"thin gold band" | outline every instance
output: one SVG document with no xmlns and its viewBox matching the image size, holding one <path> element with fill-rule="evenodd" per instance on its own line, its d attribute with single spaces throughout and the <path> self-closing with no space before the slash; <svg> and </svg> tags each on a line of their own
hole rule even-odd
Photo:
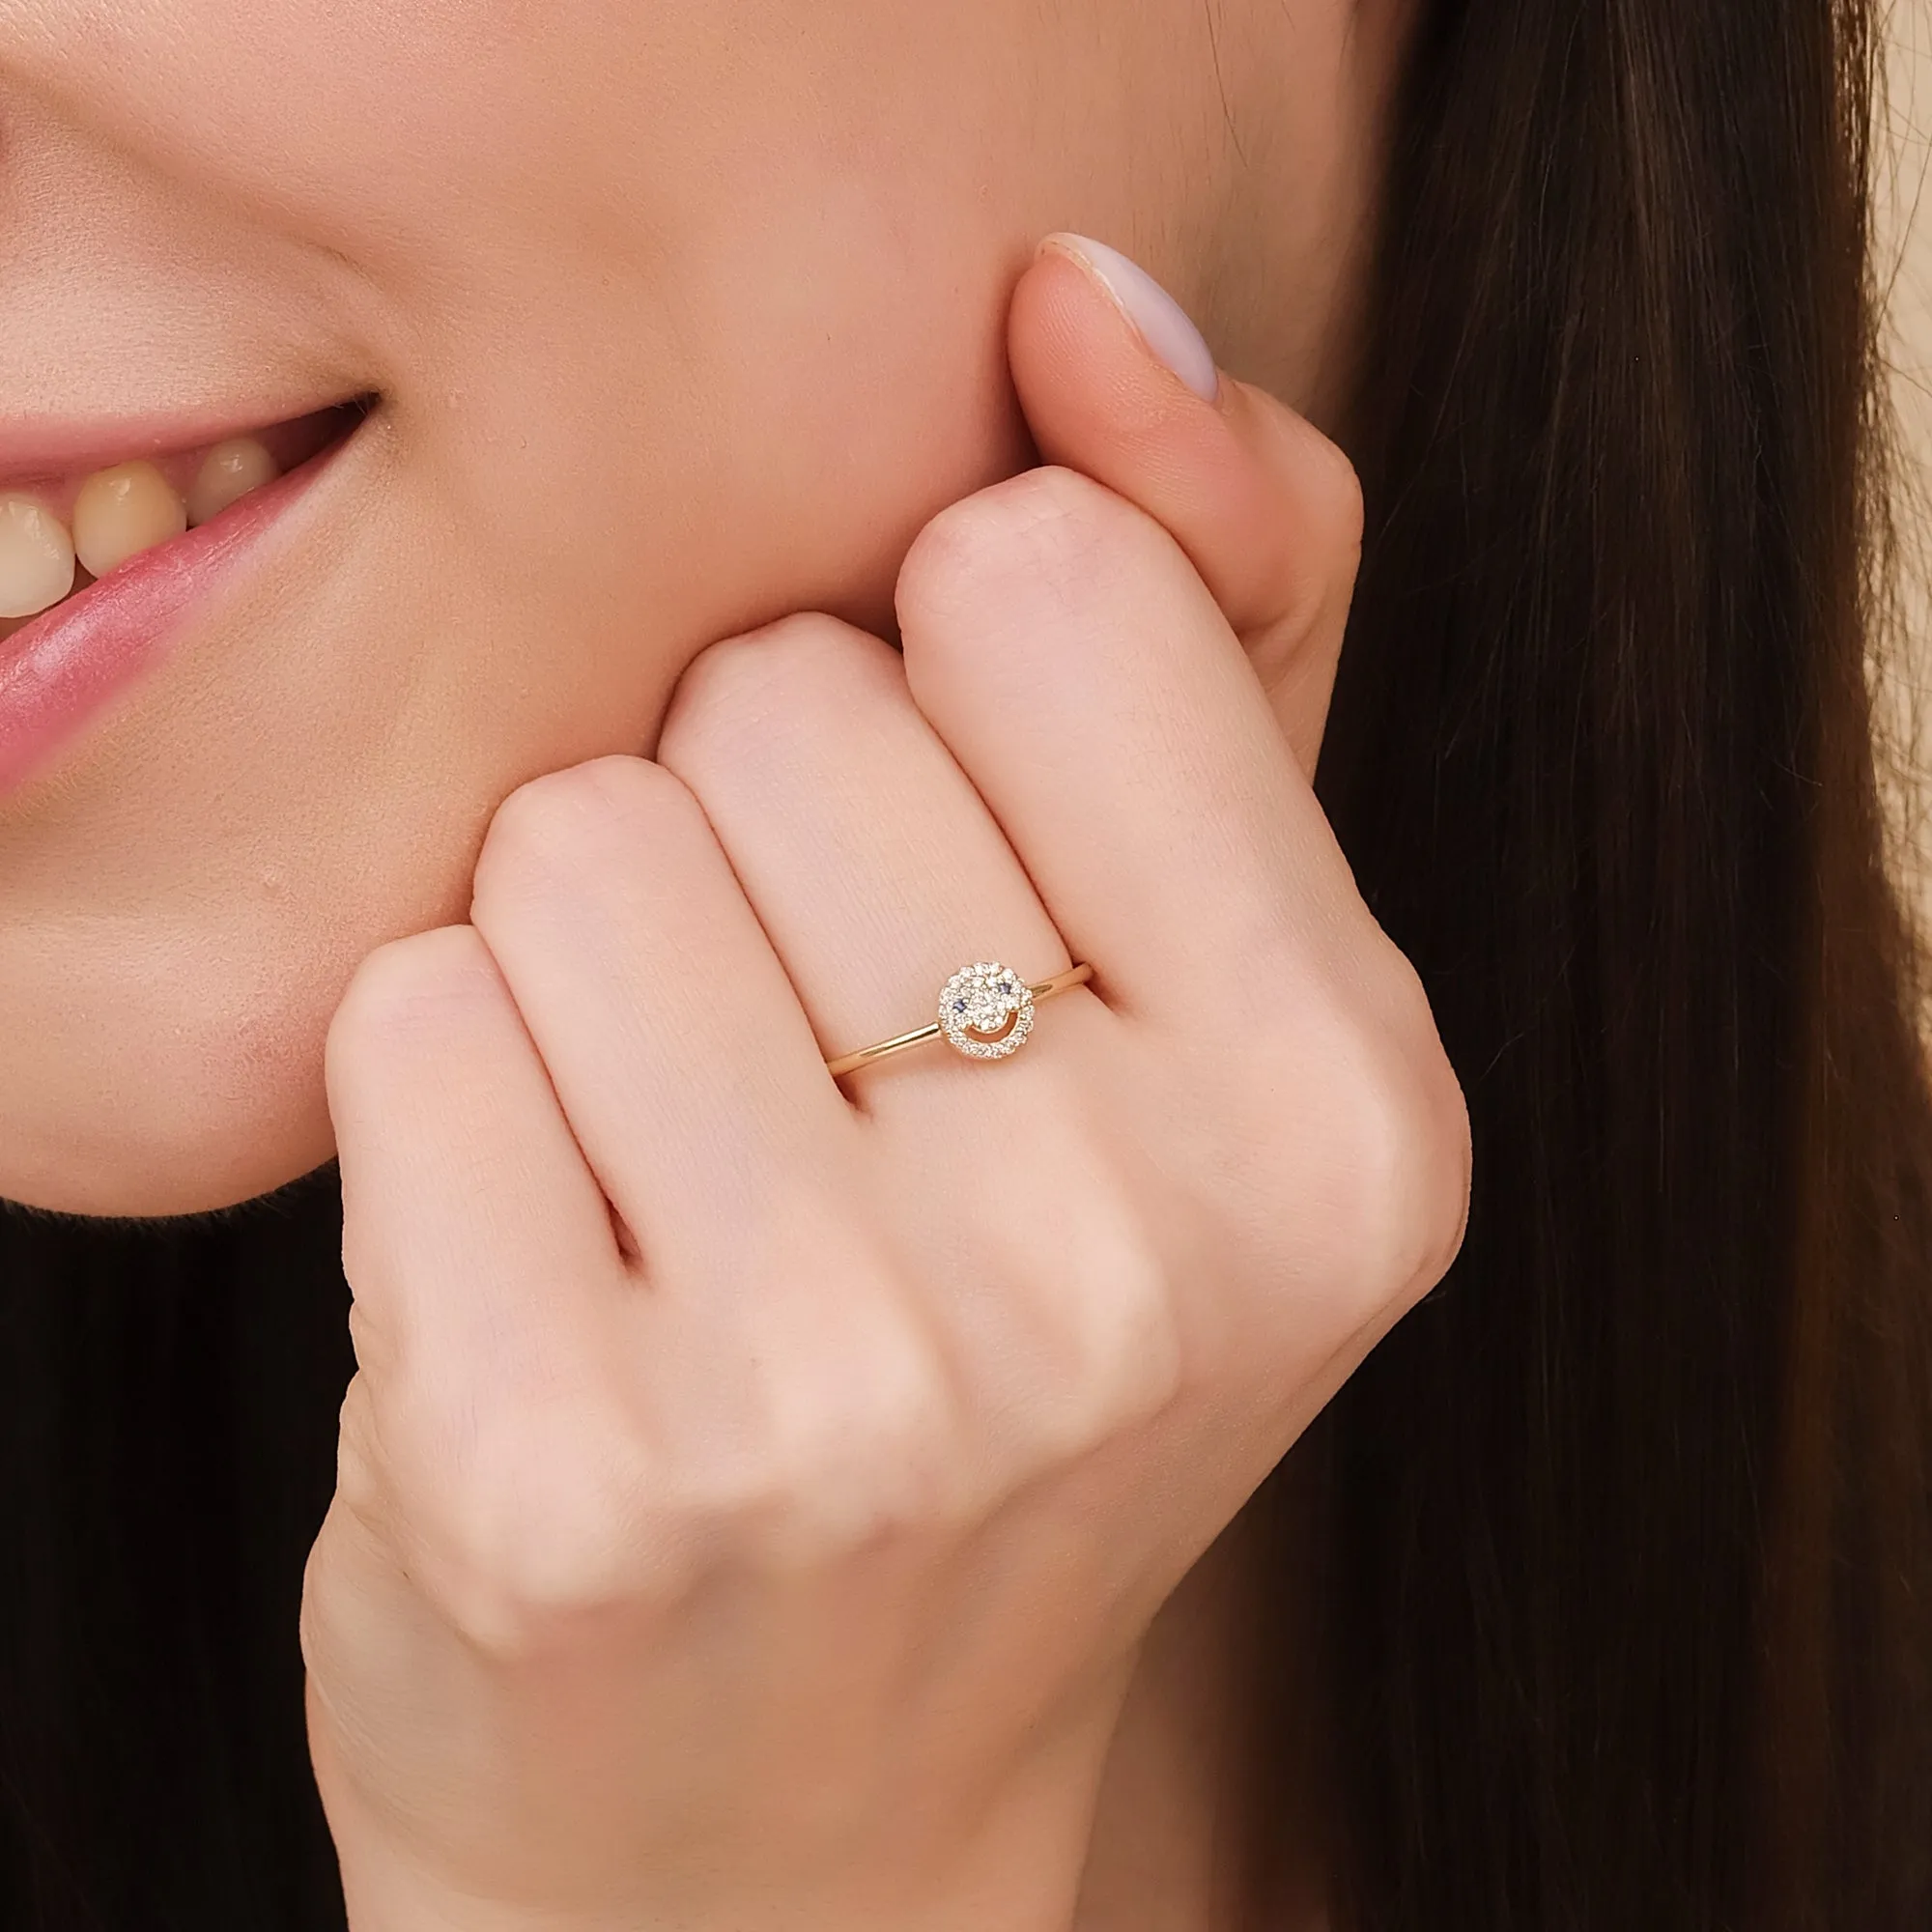
<svg viewBox="0 0 1932 1932">
<path fill-rule="evenodd" d="M 836 1078 L 890 1056 L 941 1037 L 944 1029 L 935 1022 L 868 1047 L 826 1062 L 828 1072 Z M 1094 971 L 1093 965 L 1082 963 L 1044 980 L 1029 984 L 1026 991 L 1036 1003 L 1090 980 Z"/>
</svg>

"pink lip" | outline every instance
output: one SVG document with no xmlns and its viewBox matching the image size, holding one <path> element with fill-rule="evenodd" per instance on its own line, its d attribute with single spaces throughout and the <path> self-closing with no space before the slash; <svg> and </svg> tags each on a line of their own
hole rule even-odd
<svg viewBox="0 0 1932 1932">
<path fill-rule="evenodd" d="M 255 540 L 319 475 L 355 434 L 353 430 L 276 480 L 245 496 L 213 520 L 131 559 L 22 627 L 0 644 L 0 795 L 19 786 L 120 693 L 160 663 L 194 606 L 238 568 Z"/>
</svg>

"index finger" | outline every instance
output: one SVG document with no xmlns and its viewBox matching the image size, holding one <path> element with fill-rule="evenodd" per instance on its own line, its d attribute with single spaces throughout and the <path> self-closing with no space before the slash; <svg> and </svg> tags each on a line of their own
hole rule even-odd
<svg viewBox="0 0 1932 1932">
<path fill-rule="evenodd" d="M 627 1275 L 610 1208 L 573 1134 L 499 968 L 472 925 L 437 928 L 382 946 L 359 965 L 335 1013 L 326 1041 L 325 1076 L 337 1141 L 344 1207 L 344 1267 L 357 1305 L 358 1356 L 373 1346 L 382 1359 L 361 1361 L 383 1384 L 464 1409 L 479 1385 L 497 1389 L 544 1380 L 559 1355 L 578 1348 L 590 1314 Z"/>
</svg>

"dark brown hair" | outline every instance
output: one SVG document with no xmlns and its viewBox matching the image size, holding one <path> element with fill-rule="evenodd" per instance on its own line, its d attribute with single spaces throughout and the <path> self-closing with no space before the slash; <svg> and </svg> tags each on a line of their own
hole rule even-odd
<svg viewBox="0 0 1932 1932">
<path fill-rule="evenodd" d="M 1893 1932 L 1932 1925 L 1932 1137 L 1909 938 L 1885 876 L 1866 666 L 1888 582 L 1887 441 L 1868 228 L 1877 22 L 1862 0 L 1449 0 L 1429 10 L 1399 121 L 1360 442 L 1373 528 L 1320 781 L 1370 904 L 1421 970 L 1472 1105 L 1478 1181 L 1469 1239 L 1455 1271 L 1357 1377 L 1326 1421 L 1329 1644 L 1352 1924 L 1433 1932 L 1839 1927 Z"/>
<path fill-rule="evenodd" d="M 1869 0 L 1425 0 L 1396 132 L 1356 438 L 1372 529 L 1320 783 L 1373 907 L 1421 970 L 1472 1105 L 1479 1179 L 1467 1249 L 1449 1279 L 1375 1355 L 1292 1461 L 1319 1477 L 1317 1586 L 1338 1924 L 1367 1932 L 1923 1931 L 1932 1914 L 1932 1130 L 1906 933 L 1886 882 L 1863 656 L 1876 628 L 1886 504 L 1866 202 L 1874 60 Z M 30 1928 L 340 1928 L 340 1903 L 303 1751 L 295 1616 L 302 1557 L 329 1491 L 335 1406 L 349 1372 L 332 1170 L 194 1228 L 76 1227 L 43 1215 L 0 1214 L 0 1923 Z"/>
</svg>

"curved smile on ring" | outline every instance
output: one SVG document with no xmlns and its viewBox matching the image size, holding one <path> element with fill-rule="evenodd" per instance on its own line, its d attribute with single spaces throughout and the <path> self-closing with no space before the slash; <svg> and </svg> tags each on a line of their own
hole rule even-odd
<svg viewBox="0 0 1932 1932">
<path fill-rule="evenodd" d="M 939 1027 L 950 1044 L 968 1057 L 986 1059 L 1005 1057 L 1016 1051 L 1025 1042 L 1034 1025 L 1035 1000 L 1028 982 L 1018 974 L 994 961 L 979 961 L 955 974 L 941 992 L 938 1013 Z"/>
</svg>

